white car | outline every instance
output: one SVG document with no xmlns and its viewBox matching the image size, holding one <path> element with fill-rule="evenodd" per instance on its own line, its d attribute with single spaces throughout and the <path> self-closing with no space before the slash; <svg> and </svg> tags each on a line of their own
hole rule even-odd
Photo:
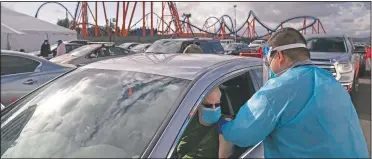
<svg viewBox="0 0 372 159">
<path fill-rule="evenodd" d="M 262 45 L 266 43 L 266 40 L 255 40 L 248 45 L 248 46 L 250 50 L 257 51 Z"/>
</svg>

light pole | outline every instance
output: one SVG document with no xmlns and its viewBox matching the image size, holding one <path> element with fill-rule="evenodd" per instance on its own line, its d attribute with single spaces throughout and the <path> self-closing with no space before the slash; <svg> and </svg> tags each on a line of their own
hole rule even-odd
<svg viewBox="0 0 372 159">
<path fill-rule="evenodd" d="M 236 26 L 236 9 L 237 5 L 232 6 L 234 7 L 234 24 L 235 22 L 234 26 L 234 30 L 235 34 L 234 33 L 235 44 L 236 42 L 237 35 Z"/>
</svg>

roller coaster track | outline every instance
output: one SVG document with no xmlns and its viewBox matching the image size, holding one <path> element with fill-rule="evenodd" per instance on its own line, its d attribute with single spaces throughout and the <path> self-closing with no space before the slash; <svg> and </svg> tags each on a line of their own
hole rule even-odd
<svg viewBox="0 0 372 159">
<path fill-rule="evenodd" d="M 198 30 L 201 34 L 202 33 L 208 34 L 212 36 L 216 36 L 221 35 L 222 28 L 225 28 L 229 31 L 224 33 L 227 36 L 235 35 L 233 34 L 237 33 L 237 37 L 241 38 L 245 35 L 238 35 L 239 32 L 246 28 L 246 24 L 251 25 L 249 20 L 256 22 L 262 26 L 263 28 L 267 30 L 267 33 L 263 35 L 258 35 L 256 31 L 253 30 L 254 36 L 255 39 L 264 37 L 269 36 L 283 26 L 284 24 L 294 20 L 303 19 L 305 20 L 304 25 L 299 28 L 295 28 L 299 31 L 302 31 L 308 28 L 312 27 L 315 29 L 314 25 L 318 22 L 318 34 L 320 31 L 319 25 L 321 25 L 324 33 L 326 33 L 319 19 L 313 16 L 304 15 L 302 16 L 297 16 L 290 18 L 286 19 L 278 24 L 276 27 L 272 28 L 267 25 L 252 11 L 249 11 L 246 19 L 242 25 L 238 27 L 238 26 L 235 27 L 232 18 L 228 15 L 224 15 L 218 18 L 214 16 L 209 17 L 205 20 L 204 24 L 201 28 L 193 24 L 188 22 L 185 17 L 183 20 L 179 19 L 179 22 L 181 22 L 183 27 L 190 26 L 189 31 L 190 29 L 192 35 L 194 35 L 194 30 Z M 76 22 L 77 15 L 79 11 L 80 6 L 80 2 L 77 3 L 74 15 L 72 15 L 70 11 L 62 4 L 58 2 L 46 2 L 39 6 L 36 12 L 35 16 L 37 19 L 40 9 L 47 4 L 52 3 L 58 4 L 66 10 L 74 21 Z M 167 29 L 165 30 L 171 30 L 175 33 L 172 34 L 176 36 L 179 31 L 176 27 L 174 30 L 171 26 L 172 21 L 174 24 L 177 18 L 173 18 L 169 23 L 163 22 L 161 17 L 155 13 L 153 15 L 165 25 Z M 152 14 L 150 12 L 144 16 L 132 25 L 129 27 L 132 29 L 139 23 L 143 20 L 143 17 L 147 17 Z M 211 27 L 218 28 L 214 31 L 209 31 Z M 214 20 L 215 22 L 208 25 L 211 20 Z M 310 20 L 311 22 L 306 24 L 306 20 Z M 87 22 L 87 24 L 93 26 L 95 25 Z M 78 23 L 77 25 L 82 25 L 82 23 Z M 91 13 L 93 17 L 94 18 L 93 14 Z M 237 28 L 235 31 L 234 28 Z"/>
</svg>

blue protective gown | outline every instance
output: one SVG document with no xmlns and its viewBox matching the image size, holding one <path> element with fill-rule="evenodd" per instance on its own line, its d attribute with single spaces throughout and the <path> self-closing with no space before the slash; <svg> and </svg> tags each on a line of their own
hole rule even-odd
<svg viewBox="0 0 372 159">
<path fill-rule="evenodd" d="M 263 140 L 265 158 L 274 157 L 298 158 L 317 157 L 325 158 L 332 157 L 343 158 L 347 157 L 360 158 L 369 158 L 367 147 L 356 111 L 348 93 L 328 71 L 319 68 L 315 66 L 301 66 L 288 70 L 279 77 L 271 79 L 241 107 L 235 119 L 222 126 L 222 133 L 226 140 L 241 147 L 247 147 L 258 143 Z"/>
</svg>

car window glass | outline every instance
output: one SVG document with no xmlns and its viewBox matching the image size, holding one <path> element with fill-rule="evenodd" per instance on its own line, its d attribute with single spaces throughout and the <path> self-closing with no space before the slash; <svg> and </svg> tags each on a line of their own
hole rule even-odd
<svg viewBox="0 0 372 159">
<path fill-rule="evenodd" d="M 90 52 L 92 52 L 98 48 L 102 47 L 100 45 L 96 45 L 94 44 L 92 45 L 85 45 L 73 50 L 73 51 L 70 52 L 70 55 L 76 56 L 80 57 L 78 56 L 83 56 Z"/>
<path fill-rule="evenodd" d="M 346 51 L 344 40 L 344 38 L 340 37 L 331 37 L 327 38 L 311 38 L 307 39 L 307 48 L 312 52 L 330 52 L 341 53 L 345 53 Z"/>
<path fill-rule="evenodd" d="M 107 50 L 108 48 L 108 52 L 109 56 L 122 55 L 128 54 L 128 51 L 124 49 L 117 47 L 108 47 Z"/>
<path fill-rule="evenodd" d="M 219 52 L 223 52 L 224 50 L 224 49 L 220 43 L 221 42 L 211 42 L 210 44 L 212 48 L 212 51 L 215 53 Z"/>
<path fill-rule="evenodd" d="M 213 52 L 212 47 L 214 46 L 210 45 L 212 44 L 204 41 L 200 41 L 200 45 L 199 46 L 203 51 L 203 53 L 212 53 Z"/>
<path fill-rule="evenodd" d="M 251 71 L 255 74 L 257 83 L 258 83 L 259 88 L 261 88 L 263 85 L 263 67 L 259 67 L 259 68 L 254 69 Z"/>
<path fill-rule="evenodd" d="M 79 69 L 62 77 L 27 96 L 7 114 L 1 128 L 1 152 L 2 158 L 12 157 L 17 158 L 25 157 L 60 158 L 89 158 L 93 157 L 104 158 L 130 158 L 141 155 L 148 145 L 172 108 L 182 99 L 181 95 L 191 81 L 170 77 L 136 72 L 92 69 Z"/>
<path fill-rule="evenodd" d="M 181 50 L 182 41 L 172 40 L 158 40 L 152 44 L 145 52 L 149 52 L 164 53 L 179 53 Z"/>
<path fill-rule="evenodd" d="M 75 49 L 79 47 L 75 45 L 65 45 L 66 51 L 66 52 L 70 52 Z"/>
<path fill-rule="evenodd" d="M 39 67 L 40 62 L 30 59 L 18 56 L 2 55 L 1 56 L 1 75 L 5 75 L 21 73 L 34 72 L 37 67 L 38 65 Z"/>
<path fill-rule="evenodd" d="M 203 118 L 198 116 L 204 114 L 197 109 L 196 108 L 196 112 L 192 112 L 193 116 L 188 123 L 185 124 L 179 133 L 181 137 L 177 144 L 175 151 L 173 151 L 172 157 L 181 158 L 218 158 L 219 148 L 219 142 L 217 128 L 217 123 L 209 125 L 211 126 L 206 126 L 202 124 Z M 231 77 L 231 76 L 227 78 L 232 78 L 223 83 L 219 87 L 221 92 L 220 105 L 221 113 L 225 115 L 234 116 L 244 104 L 255 92 L 251 77 L 249 72 L 239 73 L 239 76 Z M 248 148 L 240 148 L 233 147 L 231 151 L 232 155 L 229 157 L 236 158 L 245 152 Z M 206 104 L 214 104 L 212 103 L 205 103 L 203 98 L 201 103 L 197 104 L 199 108 Z M 206 98 L 208 95 L 207 93 L 206 95 L 201 95 Z M 232 105 L 228 104 L 228 98 L 231 104 Z M 229 111 L 232 110 L 233 112 Z"/>
</svg>

